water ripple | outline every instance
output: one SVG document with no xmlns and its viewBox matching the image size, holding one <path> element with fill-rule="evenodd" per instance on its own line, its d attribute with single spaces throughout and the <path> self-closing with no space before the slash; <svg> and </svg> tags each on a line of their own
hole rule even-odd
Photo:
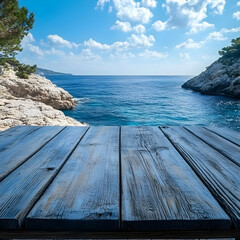
<svg viewBox="0 0 240 240">
<path fill-rule="evenodd" d="M 80 121 L 84 121 L 92 125 L 152 125 L 156 126 L 161 125 L 193 125 L 191 124 L 222 126 L 230 127 L 236 129 L 240 129 L 240 101 L 220 96 L 210 96 L 204 95 L 188 90 L 182 89 L 181 84 L 190 78 L 186 76 L 48 76 L 54 83 L 70 92 L 79 102 L 75 109 L 64 111 L 66 115 L 70 116 Z"/>
</svg>

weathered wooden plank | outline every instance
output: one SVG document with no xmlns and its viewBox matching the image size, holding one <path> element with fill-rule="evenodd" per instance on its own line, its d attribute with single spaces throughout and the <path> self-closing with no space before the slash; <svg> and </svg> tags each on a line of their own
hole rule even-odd
<svg viewBox="0 0 240 240">
<path fill-rule="evenodd" d="M 223 137 L 237 145 L 240 146 L 240 132 L 227 128 L 222 128 L 214 126 L 210 126 L 212 127 L 204 127 L 207 129 L 221 136 L 222 137 Z"/>
<path fill-rule="evenodd" d="M 234 162 L 239 166 L 240 166 L 240 147 L 235 144 L 208 130 L 202 127 L 196 126 L 192 126 L 190 127 L 186 127 L 187 131 L 188 130 L 195 135 L 205 142 L 213 148 L 215 149 L 228 158 Z"/>
<path fill-rule="evenodd" d="M 15 139 L 17 135 L 18 136 L 20 135 L 18 134 L 23 134 L 25 132 L 29 130 L 27 129 L 33 129 L 31 130 L 36 129 L 41 127 L 39 126 L 27 126 L 23 125 L 25 126 L 16 126 L 12 127 L 0 132 L 0 136 L 1 142 L 5 137 L 6 139 L 14 137 L 13 138 Z"/>
<path fill-rule="evenodd" d="M 7 147 L 11 147 L 11 145 L 15 144 L 16 141 L 20 141 L 18 140 L 21 139 L 25 137 L 31 133 L 35 131 L 39 128 L 41 127 L 37 126 L 17 126 L 8 129 L 2 132 L 0 132 L 0 152 L 5 150 Z"/>
<path fill-rule="evenodd" d="M 40 230 L 86 230 L 98 231 L 115 230 L 119 230 L 119 131 L 120 127 L 91 127 L 73 153 L 67 162 L 53 182 L 41 198 L 36 204 L 27 217 L 26 222 L 26 228 Z"/>
<path fill-rule="evenodd" d="M 221 208 L 208 190 L 181 156 L 171 144 L 158 127 L 122 127 L 121 134 L 121 152 L 122 174 L 122 215 L 123 229 L 134 231 L 138 230 L 142 231 L 147 230 L 157 231 L 162 230 L 168 230 L 225 229 L 229 228 L 230 224 L 230 219 Z"/>
<path fill-rule="evenodd" d="M 195 171 L 207 186 L 218 201 L 231 217 L 236 227 L 240 230 L 240 180 L 239 175 L 240 171 L 240 167 L 217 151 L 212 148 L 207 144 L 191 133 L 185 129 L 181 127 L 166 127 L 161 129 L 174 145 L 189 164 Z"/>
<path fill-rule="evenodd" d="M 25 126 L 17 128 L 20 134 L 16 134 L 16 138 L 14 140 L 14 136 L 9 136 L 9 137 L 4 144 L 5 140 L 1 140 L 0 157 L 0 181 L 3 179 L 13 171 L 35 153 L 49 141 L 65 127 L 56 126 L 34 127 L 28 126 L 30 127 L 23 127 Z M 21 128 L 22 129 L 27 132 L 22 132 Z"/>
<path fill-rule="evenodd" d="M 16 229 L 22 226 L 23 221 L 26 215 L 36 201 L 41 195 L 56 175 L 60 169 L 67 160 L 74 148 L 78 143 L 85 132 L 88 128 L 74 127 L 67 127 L 62 131 L 29 159 L 8 176 L 0 182 L 0 229 Z M 50 130 L 52 128 L 45 128 Z"/>
</svg>

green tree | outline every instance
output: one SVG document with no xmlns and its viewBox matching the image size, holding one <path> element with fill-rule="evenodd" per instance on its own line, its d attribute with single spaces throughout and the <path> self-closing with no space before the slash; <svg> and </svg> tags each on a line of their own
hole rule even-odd
<svg viewBox="0 0 240 240">
<path fill-rule="evenodd" d="M 28 34 L 29 30 L 33 27 L 34 19 L 34 14 L 32 13 L 29 14 L 27 9 L 24 7 L 20 8 L 18 4 L 18 0 L 0 0 L 0 65 L 6 67 L 8 64 L 14 67 L 18 76 L 23 78 L 27 78 L 29 74 L 36 70 L 36 66 L 31 66 L 23 64 L 16 60 L 15 56 L 16 56 L 18 52 L 22 51 L 21 44 L 22 39 Z"/>
<path fill-rule="evenodd" d="M 222 48 L 223 49 L 219 51 L 219 53 L 223 58 L 234 57 L 240 57 L 240 36 L 239 38 L 233 39 L 232 38 L 231 45 L 226 47 Z"/>
</svg>

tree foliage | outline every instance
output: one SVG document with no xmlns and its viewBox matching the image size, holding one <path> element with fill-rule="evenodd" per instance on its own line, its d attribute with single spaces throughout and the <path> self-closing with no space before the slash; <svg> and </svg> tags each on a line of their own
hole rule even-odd
<svg viewBox="0 0 240 240">
<path fill-rule="evenodd" d="M 21 63 L 14 58 L 18 52 L 22 51 L 21 44 L 22 39 L 27 35 L 29 31 L 33 26 L 34 21 L 34 17 L 33 12 L 29 14 L 27 9 L 24 7 L 20 8 L 18 4 L 18 0 L 0 0 L 0 65 L 5 66 L 10 65 L 14 67 L 18 76 L 23 78 L 27 78 L 28 74 L 32 73 L 36 67 L 36 66 L 31 67 L 27 65 Z"/>
<path fill-rule="evenodd" d="M 234 57 L 240 57 L 240 36 L 239 38 L 233 39 L 232 38 L 231 45 L 226 47 L 222 48 L 223 49 L 219 51 L 219 53 L 223 58 Z"/>
</svg>

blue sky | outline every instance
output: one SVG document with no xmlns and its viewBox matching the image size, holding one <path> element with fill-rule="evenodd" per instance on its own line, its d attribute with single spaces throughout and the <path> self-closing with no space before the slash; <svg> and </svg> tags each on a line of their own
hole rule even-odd
<svg viewBox="0 0 240 240">
<path fill-rule="evenodd" d="M 196 75 L 205 69 L 209 64 L 218 59 L 218 50 L 225 46 L 229 45 L 232 38 L 240 37 L 240 0 L 234 0 L 33 0 L 19 0 L 19 4 L 35 14 L 35 21 L 34 26 L 27 37 L 22 41 L 23 52 L 18 55 L 19 60 L 29 64 L 36 64 L 40 67 L 62 72 L 77 74 L 125 74 L 148 75 Z"/>
</svg>

